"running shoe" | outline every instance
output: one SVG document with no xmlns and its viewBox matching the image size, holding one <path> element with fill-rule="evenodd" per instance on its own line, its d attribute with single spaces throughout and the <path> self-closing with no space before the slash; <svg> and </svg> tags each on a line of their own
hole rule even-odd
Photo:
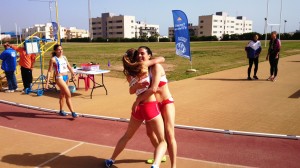
<svg viewBox="0 0 300 168">
<path fill-rule="evenodd" d="M 269 81 L 273 81 L 274 77 L 273 79 L 273 76 L 271 76 L 266 80 Z"/>
<path fill-rule="evenodd" d="M 151 164 L 155 163 L 154 162 L 154 159 L 148 159 L 146 162 L 146 163 Z M 162 160 L 160 161 L 162 162 L 166 162 L 167 160 L 166 156 L 163 156 Z"/>
<path fill-rule="evenodd" d="M 72 112 L 72 116 L 73 118 L 77 118 L 79 116 L 74 112 Z"/>
<path fill-rule="evenodd" d="M 61 116 L 66 116 L 68 114 L 62 110 L 61 111 L 60 110 L 58 114 Z"/>
<path fill-rule="evenodd" d="M 111 159 L 107 159 L 106 161 L 105 159 L 105 164 L 107 168 L 110 168 L 114 163 L 115 162 Z"/>
<path fill-rule="evenodd" d="M 248 77 L 247 80 L 252 80 L 252 78 L 250 77 Z"/>
<path fill-rule="evenodd" d="M 5 90 L 5 93 L 13 93 L 15 91 L 13 90 Z"/>
<path fill-rule="evenodd" d="M 156 165 L 152 165 L 151 168 L 158 168 L 160 167 Z"/>
<path fill-rule="evenodd" d="M 256 76 L 256 75 L 252 77 L 256 80 L 260 79 Z"/>
</svg>

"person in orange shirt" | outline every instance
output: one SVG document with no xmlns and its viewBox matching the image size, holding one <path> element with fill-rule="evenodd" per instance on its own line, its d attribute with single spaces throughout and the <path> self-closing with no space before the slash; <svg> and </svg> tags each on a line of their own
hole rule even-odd
<svg viewBox="0 0 300 168">
<path fill-rule="evenodd" d="M 19 53 L 19 64 L 21 67 L 21 74 L 24 88 L 23 90 L 24 92 L 26 88 L 30 88 L 33 80 L 32 69 L 34 66 L 36 55 L 37 54 L 27 54 L 25 46 L 25 42 L 23 47 L 13 46 L 15 45 L 10 45 L 11 47 Z"/>
</svg>

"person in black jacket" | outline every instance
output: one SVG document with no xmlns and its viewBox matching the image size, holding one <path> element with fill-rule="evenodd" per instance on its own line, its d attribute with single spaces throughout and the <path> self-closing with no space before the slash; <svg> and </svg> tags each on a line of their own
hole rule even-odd
<svg viewBox="0 0 300 168">
<path fill-rule="evenodd" d="M 259 58 L 259 54 L 260 54 L 262 49 L 261 47 L 261 43 L 262 42 L 258 41 L 258 36 L 256 33 L 253 37 L 253 39 L 249 42 L 245 48 L 245 50 L 247 53 L 247 57 L 249 61 L 248 74 L 248 80 L 252 80 L 251 76 L 250 78 L 251 70 L 254 62 L 255 67 L 254 68 L 254 74 L 253 79 L 258 80 L 257 74 L 258 68 Z"/>
<path fill-rule="evenodd" d="M 266 60 L 269 60 L 270 66 L 270 77 L 266 80 L 274 81 L 272 82 L 276 81 L 277 77 L 278 70 L 279 54 L 281 46 L 281 43 L 279 39 L 277 39 L 277 32 L 275 31 L 274 30 L 271 34 L 271 39 L 269 43 L 269 47 L 267 57 L 266 55 Z"/>
</svg>

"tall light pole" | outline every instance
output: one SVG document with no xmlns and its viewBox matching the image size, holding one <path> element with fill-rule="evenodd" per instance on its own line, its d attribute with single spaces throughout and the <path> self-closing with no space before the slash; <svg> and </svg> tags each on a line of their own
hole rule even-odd
<svg viewBox="0 0 300 168">
<path fill-rule="evenodd" d="M 267 18 L 263 18 L 265 19 L 265 26 L 264 30 L 265 38 L 265 46 L 266 48 L 267 35 L 267 26 L 268 28 Z"/>
<path fill-rule="evenodd" d="M 287 20 L 284 20 L 284 33 L 286 33 L 286 24 Z"/>
<path fill-rule="evenodd" d="M 267 35 L 268 21 L 268 14 L 269 4 L 269 0 L 267 0 L 267 8 L 266 12 L 267 10 L 265 21 L 265 48 L 267 45 Z"/>
<path fill-rule="evenodd" d="M 93 39 L 93 32 L 92 25 L 91 10 L 91 0 L 88 0 L 88 10 L 89 24 L 89 31 L 90 41 L 94 40 Z"/>
<path fill-rule="evenodd" d="M 57 35 L 58 44 L 60 45 L 61 41 L 60 32 L 60 25 L 58 21 L 58 4 L 57 0 L 55 1 L 56 11 L 56 22 L 58 26 L 58 30 Z"/>
<path fill-rule="evenodd" d="M 280 19 L 279 28 L 279 40 L 280 38 L 281 30 L 280 32 L 281 28 L 281 24 L 282 12 L 282 0 L 281 0 L 280 13 L 280 17 L 279 21 Z"/>
<path fill-rule="evenodd" d="M 15 30 L 16 28 L 15 32 L 17 44 L 18 46 L 18 34 L 17 23 L 15 23 Z"/>
<path fill-rule="evenodd" d="M 60 26 L 58 20 L 58 1 L 56 0 L 28 0 L 30 1 L 34 1 L 45 2 L 49 2 L 50 19 L 50 20 L 53 26 L 52 20 L 51 3 L 54 2 L 55 2 L 56 14 L 56 22 L 58 29 L 57 36 L 58 44 L 60 44 L 60 39 L 61 41 L 60 36 L 61 38 L 60 34 L 61 30 L 60 32 Z"/>
</svg>

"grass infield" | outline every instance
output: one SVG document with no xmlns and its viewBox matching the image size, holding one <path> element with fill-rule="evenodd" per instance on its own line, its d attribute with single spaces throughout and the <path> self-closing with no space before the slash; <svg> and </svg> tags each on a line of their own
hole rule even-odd
<svg viewBox="0 0 300 168">
<path fill-rule="evenodd" d="M 191 68 L 190 61 L 175 54 L 175 42 L 147 43 L 62 43 L 64 51 L 64 55 L 66 55 L 71 65 L 76 63 L 79 68 L 81 63 L 94 62 L 100 64 L 100 69 L 108 69 L 112 72 L 106 75 L 108 76 L 120 78 L 124 78 L 121 58 L 127 49 L 132 48 L 137 48 L 140 46 L 148 46 L 152 51 L 154 56 L 163 56 L 167 59 L 163 65 L 166 71 L 169 81 L 179 80 L 224 70 L 242 66 L 248 64 L 248 62 L 244 48 L 248 41 L 229 41 L 225 42 L 219 41 L 214 42 L 191 42 L 192 68 L 197 70 L 197 72 L 189 73 L 185 71 Z M 297 54 L 300 54 L 299 41 L 282 41 L 281 53 L 280 57 L 284 57 Z M 262 42 L 262 52 L 260 56 L 260 61 L 264 61 L 267 54 L 268 46 L 264 48 L 265 44 L 263 39 Z M 46 52 L 44 57 L 46 70 L 48 67 L 48 61 L 51 55 L 52 48 L 50 51 Z M 39 60 L 34 67 L 39 68 Z M 110 65 L 108 68 L 108 61 Z"/>
</svg>

